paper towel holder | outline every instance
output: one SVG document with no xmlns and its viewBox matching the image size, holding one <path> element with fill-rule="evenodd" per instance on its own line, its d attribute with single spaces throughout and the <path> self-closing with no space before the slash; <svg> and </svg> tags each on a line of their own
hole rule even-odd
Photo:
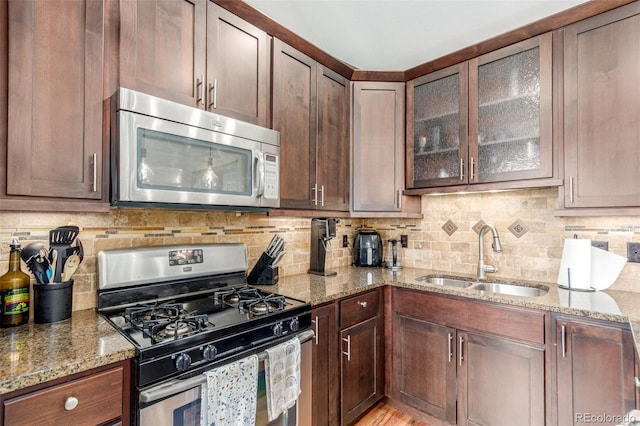
<svg viewBox="0 0 640 426">
<path fill-rule="evenodd" d="M 575 288 L 571 287 L 571 268 L 567 268 L 567 279 L 568 285 L 566 285 L 558 284 L 558 287 L 563 289 L 572 291 L 589 292 L 594 292 L 597 290 L 593 287 L 585 288 Z M 577 238 L 577 235 L 574 235 L 574 238 Z"/>
</svg>

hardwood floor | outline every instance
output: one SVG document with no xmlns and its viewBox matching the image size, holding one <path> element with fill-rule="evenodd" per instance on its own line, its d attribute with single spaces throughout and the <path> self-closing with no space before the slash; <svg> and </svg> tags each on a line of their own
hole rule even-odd
<svg viewBox="0 0 640 426">
<path fill-rule="evenodd" d="M 428 426 L 428 424 L 417 420 L 413 418 L 409 415 L 401 412 L 381 401 L 359 420 L 354 426 Z"/>
</svg>

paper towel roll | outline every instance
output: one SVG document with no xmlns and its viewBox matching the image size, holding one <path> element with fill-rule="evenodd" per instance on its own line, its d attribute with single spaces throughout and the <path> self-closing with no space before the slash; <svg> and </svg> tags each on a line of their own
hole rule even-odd
<svg viewBox="0 0 640 426">
<path fill-rule="evenodd" d="M 591 251 L 591 285 L 597 290 L 603 290 L 611 286 L 616 280 L 627 262 L 627 258 L 592 246 Z"/>
<path fill-rule="evenodd" d="M 591 240 L 585 239 L 565 239 L 557 283 L 568 288 L 586 290 L 591 288 Z"/>
</svg>

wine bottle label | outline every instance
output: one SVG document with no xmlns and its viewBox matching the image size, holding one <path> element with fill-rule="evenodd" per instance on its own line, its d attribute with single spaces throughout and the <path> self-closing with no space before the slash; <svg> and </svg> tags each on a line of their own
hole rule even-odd
<svg viewBox="0 0 640 426">
<path fill-rule="evenodd" d="M 2 316 L 16 315 L 28 312 L 29 310 L 29 288 L 19 288 L 3 291 L 0 293 L 0 297 L 2 312 L 1 311 Z"/>
</svg>

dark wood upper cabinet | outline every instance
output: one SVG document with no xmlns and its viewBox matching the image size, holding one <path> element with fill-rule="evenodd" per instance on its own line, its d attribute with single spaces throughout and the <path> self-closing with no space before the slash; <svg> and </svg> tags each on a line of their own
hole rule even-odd
<svg viewBox="0 0 640 426">
<path fill-rule="evenodd" d="M 166 0 L 146 1 L 124 0 L 120 7 L 121 26 L 120 51 L 120 78 L 122 86 L 170 100 L 264 126 L 268 125 L 269 65 L 269 38 L 266 33 L 230 13 L 213 2 L 205 0 Z"/>
<path fill-rule="evenodd" d="M 270 82 L 270 37 L 263 31 L 230 13 L 210 1 L 207 7 L 207 61 L 206 96 L 208 104 L 206 110 L 263 126 L 268 127 Z"/>
<path fill-rule="evenodd" d="M 281 208 L 286 209 L 347 211 L 349 199 L 348 110 L 348 81 L 282 41 L 274 38 L 273 45 L 273 128 L 281 133 Z"/>
<path fill-rule="evenodd" d="M 488 189 L 488 184 L 494 184 L 493 188 L 537 186 L 548 186 L 555 173 L 552 124 L 552 33 L 547 33 L 407 82 L 407 184 L 409 188 L 435 188 L 451 186 L 461 189 L 473 189 L 470 185 L 487 184 L 477 189 Z"/>
<path fill-rule="evenodd" d="M 320 195 L 321 199 L 320 207 L 329 210 L 348 211 L 349 203 L 350 169 L 349 140 L 348 81 L 343 77 L 322 65 L 318 64 L 317 73 L 317 115 L 316 179 L 322 191 Z"/>
<path fill-rule="evenodd" d="M 638 137 L 640 133 L 640 64 L 640 1 L 579 22 L 564 28 L 564 133 L 565 155 L 564 159 L 565 185 L 562 203 L 566 209 L 609 207 L 640 207 L 640 168 L 637 163 L 640 158 L 640 145 Z"/>
<path fill-rule="evenodd" d="M 403 179 L 404 172 L 403 153 L 404 129 L 404 83 L 384 82 L 355 82 L 353 89 L 353 189 L 352 211 L 357 212 L 400 212 L 404 209 L 402 192 L 404 188 Z"/>
<path fill-rule="evenodd" d="M 107 195 L 103 164 L 107 160 L 103 147 L 103 103 L 105 39 L 105 14 L 103 2 L 76 0 L 54 1 L 22 1 L 8 2 L 8 111 L 6 193 L 11 196 L 56 197 L 79 200 L 100 200 Z M 40 204 L 36 208 L 44 209 L 48 205 Z M 65 203 L 61 200 L 56 208 Z"/>
<path fill-rule="evenodd" d="M 149 1 L 125 0 L 120 3 L 120 83 L 124 87 L 187 105 L 205 107 L 203 99 L 207 49 L 206 42 L 207 0 Z"/>
</svg>

